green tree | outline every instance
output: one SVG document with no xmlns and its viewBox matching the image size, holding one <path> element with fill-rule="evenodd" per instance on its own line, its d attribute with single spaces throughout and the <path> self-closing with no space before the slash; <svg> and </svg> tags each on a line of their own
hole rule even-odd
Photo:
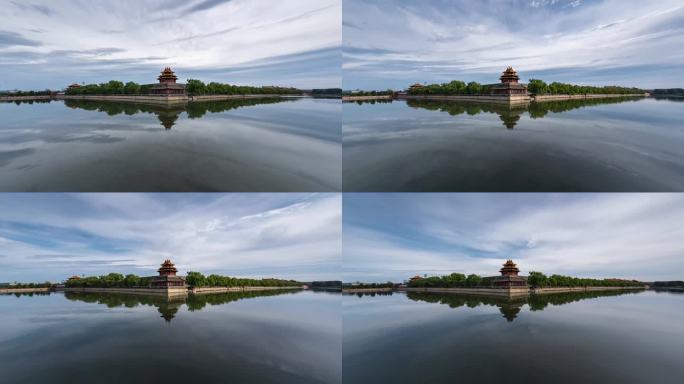
<svg viewBox="0 0 684 384">
<path fill-rule="evenodd" d="M 195 95 L 201 95 L 206 94 L 207 90 L 206 86 L 202 81 L 194 79 L 189 79 L 186 86 L 186 91 L 188 94 Z"/>
<path fill-rule="evenodd" d="M 482 278 L 479 276 L 475 274 L 471 274 L 467 276 L 466 281 L 466 285 L 469 287 L 474 287 L 482 285 Z"/>
<path fill-rule="evenodd" d="M 139 94 L 140 92 L 141 86 L 138 84 L 134 82 L 127 82 L 124 87 L 124 93 L 127 94 Z"/>
<path fill-rule="evenodd" d="M 472 81 L 474 82 L 469 82 L 466 87 L 466 91 L 469 95 L 473 95 L 480 94 L 482 91 L 482 87 L 479 83 Z"/>
<path fill-rule="evenodd" d="M 188 272 L 187 276 L 186 277 L 186 282 L 189 286 L 194 287 L 202 287 L 207 285 L 207 280 L 203 274 L 199 272 Z"/>
</svg>

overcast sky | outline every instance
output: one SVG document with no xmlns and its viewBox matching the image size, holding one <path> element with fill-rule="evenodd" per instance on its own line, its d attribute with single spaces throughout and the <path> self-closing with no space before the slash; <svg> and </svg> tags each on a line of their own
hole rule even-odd
<svg viewBox="0 0 684 384">
<path fill-rule="evenodd" d="M 189 270 L 234 276 L 291 278 L 305 281 L 313 279 L 340 279 L 341 263 L 341 198 L 339 194 L 154 194 L 3 194 L 0 198 L 0 282 L 15 281 L 60 281 L 74 274 L 97 275 L 111 272 L 132 273 L 143 276 L 156 275 L 156 270 L 165 259 L 171 259 L 184 276 Z"/>
<path fill-rule="evenodd" d="M 416 274 L 441 275 L 456 272 L 486 276 L 496 275 L 506 258 L 514 259 L 525 276 L 530 270 L 583 277 L 639 279 L 643 281 L 684 279 L 684 195 L 680 194 L 569 194 L 345 194 L 343 205 L 343 276 L 345 281 L 401 281 Z"/>
<path fill-rule="evenodd" d="M 548 82 L 559 81 L 591 85 L 619 85 L 644 87 L 684 87 L 684 52 L 681 45 L 684 32 L 684 3 L 680 0 L 425 0 L 419 1 L 396 0 L 345 0 L 343 6 L 343 88 L 348 89 L 402 89 L 416 82 L 445 82 L 455 79 L 494 84 L 506 66 L 514 66 L 526 83 L 530 77 L 540 78 Z"/>
<path fill-rule="evenodd" d="M 303 88 L 341 86 L 341 0 L 302 0 L 280 1 L 258 0 L 118 0 L 114 1 L 70 0 L 0 0 L 0 89 L 28 89 L 61 88 L 75 82 L 105 82 L 113 79 L 151 84 L 164 66 L 172 66 L 182 82 L 188 78 L 248 85 L 285 85 Z"/>
</svg>

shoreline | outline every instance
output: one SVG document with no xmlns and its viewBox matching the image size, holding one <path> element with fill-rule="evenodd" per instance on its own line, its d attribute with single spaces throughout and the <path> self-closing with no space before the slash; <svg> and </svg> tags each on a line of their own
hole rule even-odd
<svg viewBox="0 0 684 384">
<path fill-rule="evenodd" d="M 49 100 L 54 99 L 54 97 L 50 95 L 37 95 L 35 96 L 0 96 L 0 101 L 21 101 L 42 100 Z"/>
<path fill-rule="evenodd" d="M 188 289 L 188 292 L 193 294 L 212 293 L 237 292 L 264 291 L 271 290 L 303 290 L 304 288 L 300 286 L 289 286 L 267 287 L 247 286 L 245 287 L 206 287 L 194 288 Z"/>
<path fill-rule="evenodd" d="M 464 294 L 485 296 L 508 297 L 516 297 L 533 295 L 538 294 L 545 294 L 579 292 L 607 291 L 622 290 L 646 290 L 648 287 L 562 287 L 532 288 L 528 287 L 522 288 L 488 288 L 484 287 L 480 288 L 416 288 L 404 287 L 402 288 L 383 288 L 343 289 L 343 293 L 347 293 L 351 294 L 356 293 L 391 292 L 424 292 Z"/>
<path fill-rule="evenodd" d="M 382 100 L 391 99 L 395 98 L 391 95 L 378 95 L 374 96 L 342 96 L 342 100 L 345 101 L 349 101 L 368 100 Z"/>
<path fill-rule="evenodd" d="M 410 95 L 402 94 L 394 96 L 388 95 L 366 96 L 343 96 L 341 100 L 346 101 L 381 100 L 427 100 L 476 101 L 490 103 L 515 104 L 524 104 L 532 102 L 539 102 L 563 100 L 579 100 L 629 97 L 647 97 L 647 94 L 589 94 L 571 95 L 567 94 L 547 95 L 511 95 L 505 96 L 483 95 Z"/>
<path fill-rule="evenodd" d="M 304 289 L 300 286 L 292 287 L 271 287 L 247 286 L 245 287 L 212 287 L 190 288 L 184 287 L 180 288 L 64 288 L 64 292 L 84 292 L 107 293 L 116 293 L 140 295 L 148 295 L 169 297 L 186 296 L 189 294 L 204 294 L 215 293 L 238 292 L 266 291 L 273 290 Z"/>
<path fill-rule="evenodd" d="M 315 98 L 314 96 L 304 95 L 278 94 L 249 94 L 245 95 L 163 95 L 54 95 L 32 96 L 0 96 L 0 102 L 5 101 L 9 102 L 14 101 L 49 100 L 89 100 L 129 102 L 145 104 L 161 104 L 165 105 L 172 104 L 182 104 L 190 102 L 212 101 L 219 100 L 246 99 L 277 98 Z"/>
<path fill-rule="evenodd" d="M 362 293 L 383 292 L 391 292 L 396 290 L 398 289 L 392 288 L 369 288 L 355 289 L 351 288 L 353 289 L 342 289 L 343 294 L 344 293 Z"/>
<path fill-rule="evenodd" d="M 25 293 L 36 292 L 50 292 L 52 288 L 0 288 L 0 294 L 9 293 L 22 293 L 27 292 Z"/>
</svg>

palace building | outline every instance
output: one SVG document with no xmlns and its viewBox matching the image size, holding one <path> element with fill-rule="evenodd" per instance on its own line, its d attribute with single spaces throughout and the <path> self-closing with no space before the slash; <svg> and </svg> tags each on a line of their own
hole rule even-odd
<svg viewBox="0 0 684 384">
<path fill-rule="evenodd" d="M 150 90 L 151 94 L 168 96 L 169 95 L 185 95 L 185 84 L 177 84 L 176 82 L 178 78 L 175 74 L 170 67 L 166 67 L 161 73 L 158 77 L 159 84 L 153 84 Z"/>
<path fill-rule="evenodd" d="M 175 266 L 171 261 L 167 259 L 164 262 L 158 270 L 159 276 L 156 276 L 151 279 L 150 284 L 152 288 L 159 288 L 163 289 L 174 288 L 186 288 L 185 281 L 182 277 L 176 276 L 177 270 Z"/>
<path fill-rule="evenodd" d="M 519 276 L 519 270 L 517 266 L 513 261 L 509 259 L 505 262 L 500 270 L 501 276 L 496 276 L 492 278 L 492 283 L 494 287 L 501 288 L 527 288 L 527 280 L 524 276 Z"/>
<path fill-rule="evenodd" d="M 527 96 L 527 87 L 524 85 L 518 83 L 519 77 L 516 72 L 513 68 L 509 66 L 503 73 L 500 79 L 500 84 L 494 84 L 491 88 L 491 94 L 496 95 L 507 96 L 516 95 Z"/>
</svg>

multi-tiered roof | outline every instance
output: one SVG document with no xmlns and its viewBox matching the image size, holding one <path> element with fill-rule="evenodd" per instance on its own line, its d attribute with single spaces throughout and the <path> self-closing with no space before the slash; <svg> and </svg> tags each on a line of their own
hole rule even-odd
<svg viewBox="0 0 684 384">
<path fill-rule="evenodd" d="M 505 70 L 500 78 L 501 83 L 518 83 L 519 79 L 519 76 L 518 76 L 516 71 L 510 66 L 508 66 L 506 70 Z"/>
<path fill-rule="evenodd" d="M 492 285 L 495 287 L 512 289 L 511 288 L 527 288 L 527 278 L 522 276 L 518 276 L 519 272 L 517 265 L 510 259 L 505 262 L 500 270 L 501 275 L 492 277 Z"/>
<path fill-rule="evenodd" d="M 178 78 L 170 67 L 166 67 L 161 73 L 158 77 L 159 83 L 152 85 L 150 89 L 151 94 L 168 96 L 177 95 L 185 95 L 185 86 L 182 84 L 177 84 L 176 82 Z"/>
<path fill-rule="evenodd" d="M 167 259 L 162 263 L 160 268 L 158 270 L 159 275 L 162 276 L 175 276 L 177 272 L 177 270 L 175 266 L 171 261 Z"/>
<path fill-rule="evenodd" d="M 518 276 L 519 270 L 516 264 L 510 259 L 505 262 L 500 270 L 501 275 L 504 276 Z"/>
<path fill-rule="evenodd" d="M 166 67 L 161 73 L 158 77 L 159 83 L 171 83 L 175 84 L 178 78 L 175 74 L 170 67 Z"/>
<path fill-rule="evenodd" d="M 160 288 L 164 289 L 175 288 L 185 288 L 185 279 L 179 276 L 176 276 L 177 270 L 175 266 L 171 261 L 167 259 L 163 262 L 158 270 L 159 276 L 152 277 L 150 281 L 151 288 Z"/>
<path fill-rule="evenodd" d="M 518 83 L 519 77 L 516 72 L 513 68 L 509 66 L 505 70 L 500 78 L 500 83 L 491 86 L 491 94 L 501 96 L 527 96 L 527 86 Z"/>
</svg>

